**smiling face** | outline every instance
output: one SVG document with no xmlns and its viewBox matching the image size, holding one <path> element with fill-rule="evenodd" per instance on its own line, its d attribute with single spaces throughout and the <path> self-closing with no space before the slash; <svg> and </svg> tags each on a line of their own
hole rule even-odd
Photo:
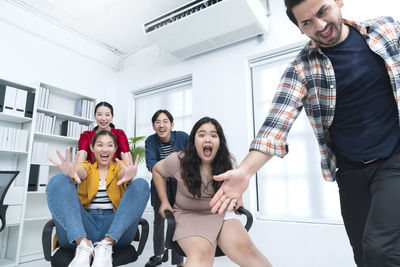
<svg viewBox="0 0 400 267">
<path fill-rule="evenodd" d="M 99 106 L 96 111 L 95 116 L 95 121 L 97 122 L 98 126 L 98 132 L 104 130 L 111 130 L 110 124 L 112 121 L 114 117 L 112 114 L 112 112 L 109 107 L 103 106 Z"/>
<path fill-rule="evenodd" d="M 153 124 L 153 128 L 156 133 L 159 137 L 161 141 L 161 142 L 166 143 L 170 141 L 171 136 L 171 132 L 174 126 L 174 123 L 171 123 L 171 122 L 168 117 L 165 113 L 160 113 L 157 118 L 154 122 Z"/>
<path fill-rule="evenodd" d="M 303 34 L 305 34 L 317 43 L 320 47 L 329 47 L 341 43 L 347 36 L 349 31 L 347 26 L 343 24 L 342 14 L 340 9 L 343 5 L 343 0 L 305 0 L 293 8 L 292 11 L 297 21 L 298 26 Z"/>
<path fill-rule="evenodd" d="M 195 146 L 197 153 L 201 160 L 202 164 L 206 164 L 211 165 L 219 149 L 220 145 L 220 140 L 215 125 L 209 122 L 201 125 L 197 131 L 195 137 Z"/>
<path fill-rule="evenodd" d="M 100 135 L 96 140 L 94 146 L 90 145 L 90 147 L 95 156 L 98 166 L 109 166 L 110 163 L 117 149 L 114 141 L 112 137 L 108 135 Z"/>
</svg>

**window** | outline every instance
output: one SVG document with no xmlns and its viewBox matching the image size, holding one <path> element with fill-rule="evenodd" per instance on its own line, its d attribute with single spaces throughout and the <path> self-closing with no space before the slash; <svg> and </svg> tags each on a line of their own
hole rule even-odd
<svg viewBox="0 0 400 267">
<path fill-rule="evenodd" d="M 341 223 L 340 206 L 337 184 L 323 181 L 320 165 L 320 156 L 317 141 L 304 111 L 302 111 L 290 130 L 287 141 L 289 148 L 289 153 L 282 159 L 275 156 L 257 172 L 257 199 L 259 214 L 261 218 L 276 220 L 325 223 Z M 285 68 L 292 61 L 304 44 L 270 54 L 262 58 L 250 61 L 253 95 L 254 129 L 256 135 L 266 116 L 275 92 Z"/>
<path fill-rule="evenodd" d="M 160 109 L 166 109 L 174 116 L 174 126 L 173 130 L 185 131 L 189 134 L 192 127 L 192 76 L 187 76 L 175 80 L 160 84 L 136 91 L 133 93 L 135 102 L 135 136 L 148 136 L 154 134 L 151 119 L 155 112 Z M 143 163 L 139 166 L 137 177 L 141 177 L 146 179 L 150 183 L 152 176 Z M 152 211 L 150 200 L 146 211 Z"/>
</svg>

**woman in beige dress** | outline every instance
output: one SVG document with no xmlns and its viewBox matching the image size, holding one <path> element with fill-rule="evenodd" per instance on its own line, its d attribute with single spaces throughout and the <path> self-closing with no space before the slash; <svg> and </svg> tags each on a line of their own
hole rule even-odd
<svg viewBox="0 0 400 267">
<path fill-rule="evenodd" d="M 159 213 L 165 218 L 164 210 L 169 210 L 174 213 L 176 227 L 173 240 L 177 242 L 188 257 L 184 267 L 197 266 L 212 266 L 217 245 L 233 261 L 241 266 L 264 267 L 272 266 L 251 241 L 247 232 L 240 222 L 233 213 L 213 214 L 210 209 L 209 202 L 221 184 L 212 179 L 213 175 L 222 173 L 233 168 L 233 160 L 228 150 L 225 137 L 221 125 L 214 119 L 205 116 L 195 124 L 191 132 L 187 146 L 183 152 L 175 152 L 157 163 L 153 168 L 153 178 L 161 203 Z M 173 208 L 169 204 L 166 193 L 165 182 L 166 177 L 175 177 L 177 181 L 176 201 Z M 239 207 L 241 203 L 237 203 Z"/>
</svg>

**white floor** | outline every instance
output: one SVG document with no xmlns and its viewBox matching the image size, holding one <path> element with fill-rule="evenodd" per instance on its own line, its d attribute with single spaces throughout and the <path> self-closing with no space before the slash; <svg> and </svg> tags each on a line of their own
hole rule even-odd
<svg viewBox="0 0 400 267">
<path fill-rule="evenodd" d="M 123 265 L 126 267 L 141 266 L 143 267 L 151 256 L 153 255 L 152 236 L 152 220 L 153 214 L 146 212 L 142 216 L 149 222 L 150 228 L 150 233 L 144 250 L 136 262 L 127 265 Z M 238 266 L 231 261 L 225 256 L 223 257 L 219 257 L 215 259 L 214 266 L 219 267 L 233 267 Z M 37 260 L 39 261 L 34 261 L 21 264 L 18 266 L 25 267 L 45 267 L 50 266 L 50 263 L 43 260 Z M 170 264 L 171 260 L 171 257 L 169 257 L 169 262 L 158 266 L 168 267 L 175 266 Z"/>
</svg>

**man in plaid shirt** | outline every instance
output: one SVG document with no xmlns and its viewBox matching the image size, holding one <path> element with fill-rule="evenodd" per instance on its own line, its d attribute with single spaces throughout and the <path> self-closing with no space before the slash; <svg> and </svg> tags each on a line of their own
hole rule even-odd
<svg viewBox="0 0 400 267">
<path fill-rule="evenodd" d="M 286 12 L 290 20 L 298 26 L 302 33 L 307 35 L 311 40 L 297 56 L 284 73 L 267 117 L 257 136 L 252 142 L 249 153 L 239 168 L 214 177 L 215 180 L 226 180 L 210 203 L 213 212 L 223 212 L 226 208 L 232 210 L 237 200 L 246 189 L 252 175 L 273 156 L 283 157 L 287 152 L 286 139 L 291 126 L 303 108 L 307 115 L 319 144 L 322 174 L 326 181 L 338 181 L 342 215 L 347 233 L 353 249 L 355 261 L 358 267 L 379 267 L 400 266 L 400 211 L 398 207 L 400 200 L 400 69 L 400 24 L 389 17 L 378 18 L 359 23 L 342 19 L 341 9 L 344 0 L 285 0 Z"/>
</svg>

